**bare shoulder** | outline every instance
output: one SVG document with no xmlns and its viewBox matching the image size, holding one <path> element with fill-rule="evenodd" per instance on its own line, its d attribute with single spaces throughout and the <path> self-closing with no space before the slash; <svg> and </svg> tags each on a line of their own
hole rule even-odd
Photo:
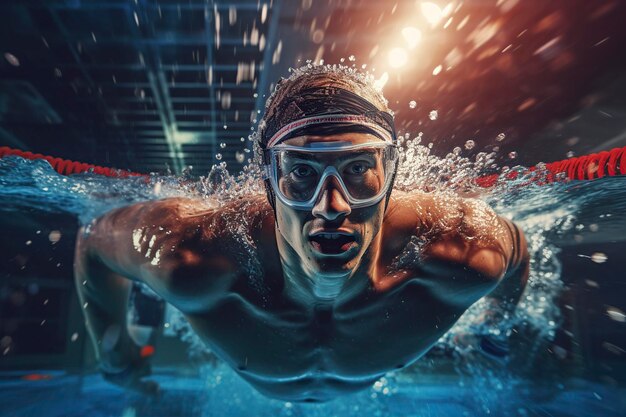
<svg viewBox="0 0 626 417">
<path fill-rule="evenodd" d="M 242 260 L 256 256 L 257 248 L 262 247 L 265 241 L 273 237 L 268 230 L 268 224 L 273 225 L 272 211 L 263 196 L 255 196 L 222 203 L 211 202 L 198 199 L 176 198 L 138 204 L 115 210 L 98 219 L 85 242 L 79 242 L 87 251 L 91 251 L 107 267 L 119 275 L 145 282 L 160 294 L 180 308 L 193 310 L 224 293 L 241 273 Z"/>
<path fill-rule="evenodd" d="M 489 281 L 497 281 L 503 277 L 510 265 L 515 243 L 507 226 L 511 224 L 500 217 L 485 203 L 479 200 L 464 198 L 450 194 L 417 192 L 408 194 L 397 193 L 392 201 L 385 219 L 385 232 L 401 237 L 399 245 L 406 244 L 414 235 L 424 242 L 421 255 L 421 266 L 444 274 L 462 268 L 473 271 L 479 276 Z"/>
</svg>

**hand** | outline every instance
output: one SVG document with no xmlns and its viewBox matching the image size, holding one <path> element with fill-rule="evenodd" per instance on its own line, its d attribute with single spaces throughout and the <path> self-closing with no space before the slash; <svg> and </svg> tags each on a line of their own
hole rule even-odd
<svg viewBox="0 0 626 417">
<path fill-rule="evenodd" d="M 143 378 L 152 374 L 151 373 L 150 364 L 146 361 L 137 367 L 137 364 L 132 364 L 124 370 L 120 372 L 112 372 L 102 371 L 104 379 L 111 383 L 126 389 L 146 395 L 153 396 L 158 396 L 160 393 L 160 387 L 155 381 L 146 379 Z"/>
<path fill-rule="evenodd" d="M 105 361 L 100 362 L 101 372 L 105 380 L 123 388 L 146 395 L 153 396 L 158 396 L 160 392 L 160 388 L 157 382 L 144 378 L 151 375 L 150 354 L 146 355 L 146 350 L 138 346 L 134 342 L 130 341 L 126 345 L 126 352 L 128 360 L 128 364 L 124 367 L 117 366 L 113 367 Z"/>
</svg>

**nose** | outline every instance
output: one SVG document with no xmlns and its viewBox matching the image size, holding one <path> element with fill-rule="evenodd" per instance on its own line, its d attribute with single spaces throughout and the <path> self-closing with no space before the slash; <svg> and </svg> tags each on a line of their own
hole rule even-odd
<svg viewBox="0 0 626 417">
<path fill-rule="evenodd" d="M 336 182 L 337 180 L 330 176 L 323 187 L 316 203 L 312 210 L 313 216 L 324 219 L 328 221 L 332 221 L 341 217 L 345 217 L 351 213 L 351 208 L 349 203 Z"/>
</svg>

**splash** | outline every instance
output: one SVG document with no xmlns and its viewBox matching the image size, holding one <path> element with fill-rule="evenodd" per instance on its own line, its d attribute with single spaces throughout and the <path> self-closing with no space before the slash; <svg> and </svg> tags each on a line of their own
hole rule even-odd
<svg viewBox="0 0 626 417">
<path fill-rule="evenodd" d="M 562 288 L 561 266 L 557 258 L 559 251 L 554 238 L 568 233 L 575 224 L 577 214 L 595 192 L 592 184 L 578 185 L 562 182 L 539 186 L 545 173 L 541 169 L 525 175 L 523 166 L 499 169 L 495 164 L 496 153 L 478 152 L 471 158 L 464 156 L 462 148 L 458 147 L 444 157 L 431 154 L 432 144 L 422 144 L 423 134 L 411 138 L 409 134 L 399 136 L 400 160 L 395 187 L 399 192 L 423 191 L 445 195 L 472 197 L 491 207 L 499 214 L 516 222 L 526 234 L 531 256 L 531 275 L 522 299 L 513 313 L 503 314 L 503 319 L 496 325 L 480 325 L 480 317 L 490 306 L 487 298 L 480 300 L 469 309 L 439 343 L 460 351 L 456 336 L 468 333 L 489 335 L 502 338 L 508 337 L 516 326 L 529 326 L 542 339 L 552 339 L 560 320 L 557 298 Z M 204 202 L 212 208 L 234 199 L 264 193 L 261 170 L 256 162 L 252 162 L 239 173 L 231 174 L 225 162 L 214 166 L 206 176 L 195 178 L 188 176 L 156 175 L 122 179 L 113 179 L 90 174 L 63 176 L 56 173 L 46 161 L 28 161 L 15 156 L 0 159 L 0 199 L 4 210 L 20 210 L 24 208 L 75 214 L 84 225 L 111 209 L 139 202 L 175 197 L 190 197 Z M 174 312 L 169 319 L 174 329 L 197 350 L 206 349 L 186 323 L 181 314 Z M 500 172 L 500 177 L 495 186 L 487 190 L 477 186 L 473 180 L 486 173 Z M 247 259 L 253 259 L 255 249 L 239 223 L 231 225 L 250 249 Z M 418 256 L 423 242 L 417 237 L 410 242 L 409 255 Z M 258 275 L 260 266 L 249 264 L 250 276 Z M 507 174 L 512 171 L 520 173 L 515 180 L 509 180 Z M 299 76 L 307 70 L 302 69 L 293 76 Z M 250 280 L 258 285 L 259 280 Z M 323 67 L 330 71 L 337 69 Z"/>
</svg>

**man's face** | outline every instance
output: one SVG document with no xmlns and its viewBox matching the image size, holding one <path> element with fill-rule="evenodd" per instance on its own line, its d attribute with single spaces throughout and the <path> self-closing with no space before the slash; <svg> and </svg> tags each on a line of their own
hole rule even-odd
<svg viewBox="0 0 626 417">
<path fill-rule="evenodd" d="M 294 209 L 283 204 L 280 200 L 276 199 L 276 213 L 278 229 L 284 239 L 297 255 L 304 270 L 319 275 L 330 277 L 335 276 L 339 277 L 348 275 L 358 266 L 365 252 L 381 228 L 384 213 L 385 199 L 369 207 L 352 209 L 335 178 L 330 176 L 325 181 L 312 210 L 308 211 Z M 330 136 L 302 136 L 286 140 L 283 144 L 295 146 L 302 146 L 315 142 L 338 142 L 357 144 L 382 141 L 376 136 L 364 133 L 344 133 Z M 358 167 L 351 166 L 351 169 L 363 169 Z"/>
</svg>

